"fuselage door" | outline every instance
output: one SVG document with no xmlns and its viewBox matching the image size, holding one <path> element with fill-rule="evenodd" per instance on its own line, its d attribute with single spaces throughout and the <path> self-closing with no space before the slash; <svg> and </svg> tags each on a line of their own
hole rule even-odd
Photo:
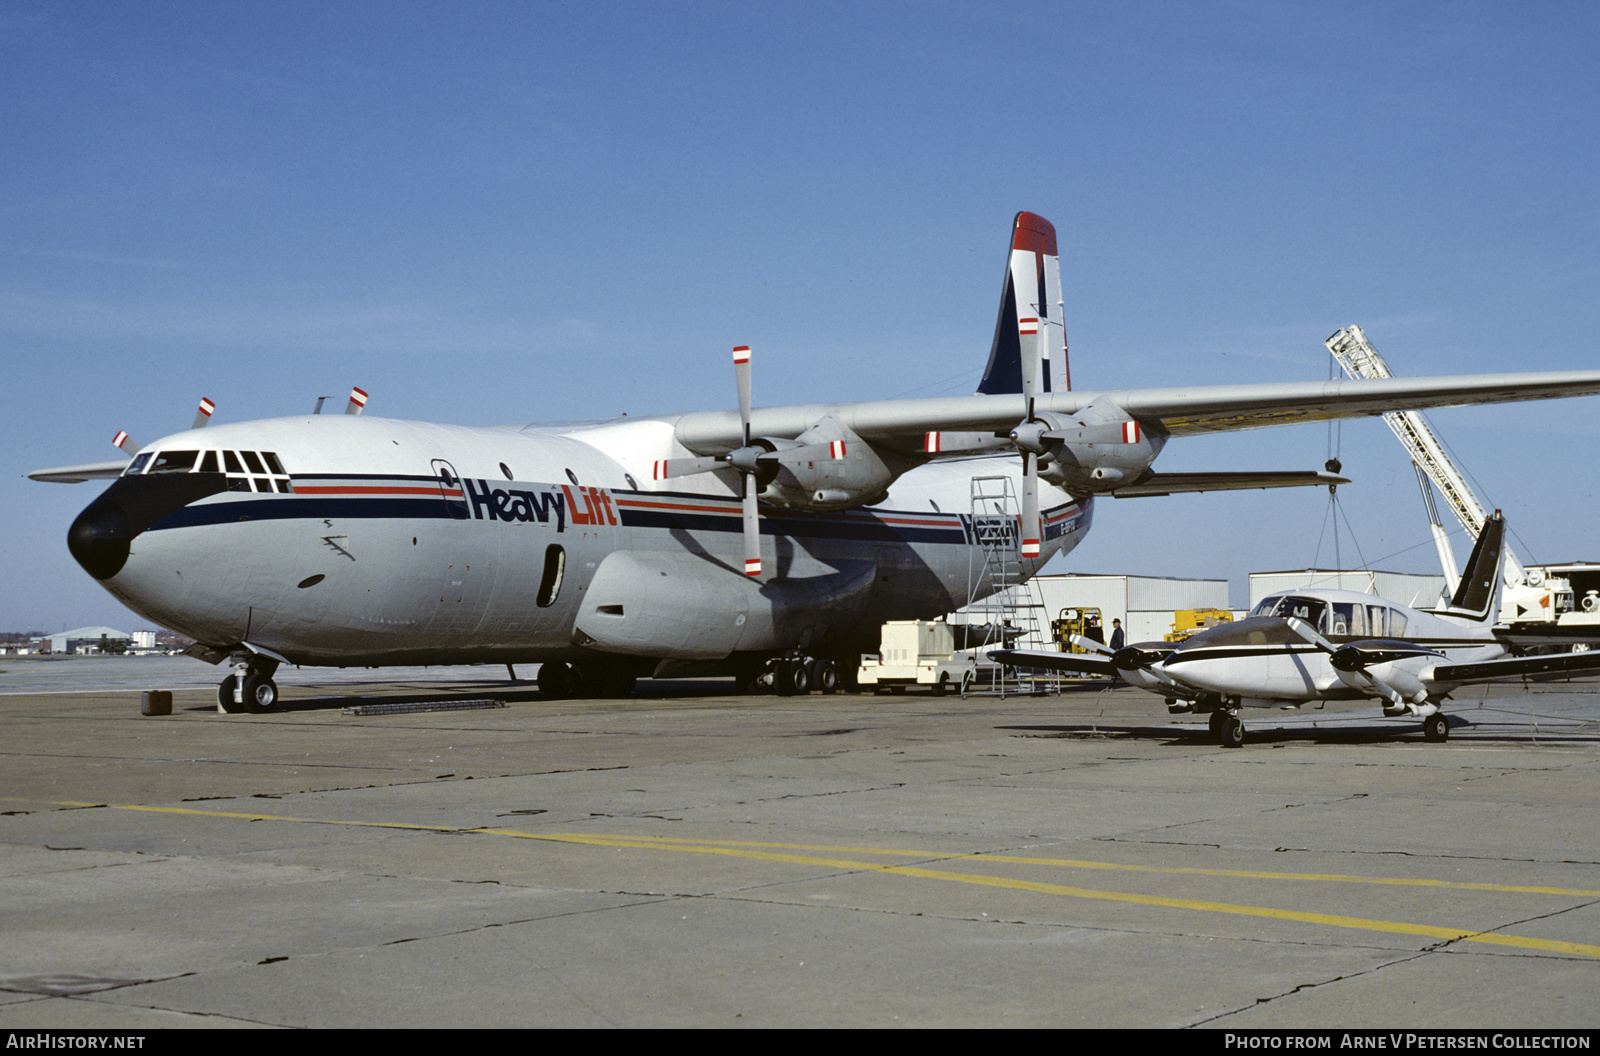
<svg viewBox="0 0 1600 1056">
<path fill-rule="evenodd" d="M 464 520 L 470 518 L 463 483 L 451 464 L 443 459 L 433 459 L 431 463 L 432 469 L 450 518 Z"/>
</svg>

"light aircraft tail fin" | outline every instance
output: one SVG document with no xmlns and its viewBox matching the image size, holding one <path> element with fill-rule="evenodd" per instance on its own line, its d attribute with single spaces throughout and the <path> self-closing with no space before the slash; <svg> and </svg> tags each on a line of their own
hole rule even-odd
<svg viewBox="0 0 1600 1056">
<path fill-rule="evenodd" d="M 1039 392 L 1068 391 L 1071 387 L 1064 326 L 1056 231 L 1049 221 L 1030 212 L 1021 212 L 1015 217 L 997 324 L 989 358 L 978 392 L 984 394 L 1023 393 L 1023 355 L 1039 357 Z"/>
<path fill-rule="evenodd" d="M 1486 624 L 1495 622 L 1499 614 L 1504 554 L 1504 518 L 1498 509 L 1485 522 L 1446 612 Z"/>
</svg>

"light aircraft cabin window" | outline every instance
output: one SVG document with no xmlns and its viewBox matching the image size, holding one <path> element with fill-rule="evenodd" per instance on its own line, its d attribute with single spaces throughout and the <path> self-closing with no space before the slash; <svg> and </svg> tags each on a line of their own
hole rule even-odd
<svg viewBox="0 0 1600 1056">
<path fill-rule="evenodd" d="M 1407 621 L 1405 615 L 1397 610 L 1388 610 L 1389 618 L 1389 635 L 1395 637 L 1400 637 L 1404 635 Z"/>
<path fill-rule="evenodd" d="M 1388 634 L 1386 615 L 1387 611 L 1385 607 L 1376 605 L 1367 605 L 1369 625 L 1369 634 L 1376 637 L 1383 637 Z"/>
<path fill-rule="evenodd" d="M 125 474 L 135 474 L 142 473 L 152 456 L 149 452 L 139 454 L 134 458 L 129 467 L 125 470 Z"/>
<path fill-rule="evenodd" d="M 1335 635 L 1366 636 L 1365 606 L 1361 604 L 1336 602 L 1332 606 L 1332 624 L 1331 633 Z"/>
<path fill-rule="evenodd" d="M 543 575 L 536 601 L 539 607 L 550 607 L 558 596 L 564 573 L 564 549 L 559 544 L 547 546 Z"/>
<path fill-rule="evenodd" d="M 189 472 L 194 466 L 199 452 L 192 451 L 165 451 L 158 454 L 148 471 L 150 473 L 168 473 Z"/>
</svg>

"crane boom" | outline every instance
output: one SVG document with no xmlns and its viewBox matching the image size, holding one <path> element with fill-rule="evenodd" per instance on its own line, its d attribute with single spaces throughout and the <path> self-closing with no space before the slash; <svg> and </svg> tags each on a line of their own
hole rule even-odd
<svg viewBox="0 0 1600 1056">
<path fill-rule="evenodd" d="M 1383 417 L 1407 451 L 1418 470 L 1427 475 L 1447 505 L 1472 538 L 1477 539 L 1487 519 L 1482 506 L 1465 479 L 1445 452 L 1442 443 L 1419 411 L 1386 412 Z M 1356 379 L 1390 378 L 1394 376 L 1383 358 L 1370 343 L 1360 327 L 1352 325 L 1333 334 L 1324 343 L 1349 377 Z M 1507 547 L 1504 579 L 1509 586 L 1525 580 L 1523 565 Z"/>
</svg>

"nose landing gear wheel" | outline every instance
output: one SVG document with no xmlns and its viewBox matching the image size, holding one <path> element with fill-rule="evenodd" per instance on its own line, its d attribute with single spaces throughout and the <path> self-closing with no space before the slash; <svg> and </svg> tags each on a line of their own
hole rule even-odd
<svg viewBox="0 0 1600 1056">
<path fill-rule="evenodd" d="M 1220 725 L 1219 732 L 1219 740 L 1224 747 L 1235 748 L 1242 746 L 1245 739 L 1245 730 L 1241 721 L 1237 718 L 1230 715 L 1226 717 Z"/>
<path fill-rule="evenodd" d="M 272 711 L 278 700 L 278 690 L 274 682 L 268 677 L 258 674 L 252 674 L 245 679 L 243 696 L 245 707 L 249 712 L 259 714 Z"/>
</svg>

